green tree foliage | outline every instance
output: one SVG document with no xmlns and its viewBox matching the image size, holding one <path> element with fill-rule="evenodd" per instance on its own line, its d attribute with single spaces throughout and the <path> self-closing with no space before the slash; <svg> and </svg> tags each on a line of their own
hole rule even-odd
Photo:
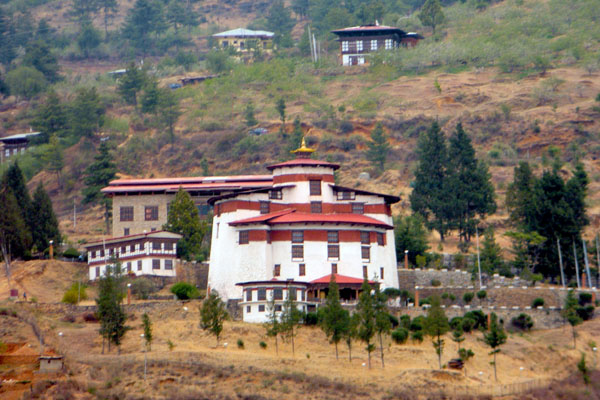
<svg viewBox="0 0 600 400">
<path fill-rule="evenodd" d="M 499 272 L 505 275 L 506 271 L 504 267 L 504 261 L 502 257 L 502 249 L 496 242 L 493 227 L 488 227 L 484 233 L 484 238 L 481 251 L 480 258 L 482 271 L 484 271 L 490 275 Z"/>
<path fill-rule="evenodd" d="M 282 0 L 274 0 L 271 5 L 267 13 L 267 29 L 275 33 L 274 42 L 283 47 L 289 47 L 291 44 L 291 39 L 290 37 L 291 31 L 295 23 L 291 17 L 290 9 L 286 8 Z"/>
<path fill-rule="evenodd" d="M 77 90 L 77 96 L 71 104 L 69 121 L 72 135 L 77 138 L 80 137 L 92 137 L 104 123 L 105 108 L 97 92 L 95 86 L 91 88 L 82 88 Z"/>
<path fill-rule="evenodd" d="M 496 314 L 492 313 L 491 317 L 491 321 L 489 329 L 489 333 L 484 334 L 484 341 L 492 350 L 489 354 L 494 356 L 494 362 L 493 360 L 495 380 L 497 381 L 497 367 L 496 356 L 500 351 L 500 346 L 506 342 L 507 336 L 502 326 L 498 322 Z"/>
<path fill-rule="evenodd" d="M 361 292 L 356 309 L 356 314 L 358 315 L 359 321 L 357 336 L 360 340 L 366 344 L 366 349 L 368 353 L 368 365 L 371 369 L 371 354 L 375 349 L 375 345 L 370 343 L 376 332 L 376 312 L 374 299 L 370 292 L 371 292 L 371 287 L 366 277 L 361 288 Z"/>
<path fill-rule="evenodd" d="M 433 296 L 431 300 L 431 305 L 428 309 L 427 316 L 425 320 L 424 329 L 427 334 L 432 337 L 432 343 L 438 356 L 439 368 L 441 369 L 442 366 L 441 361 L 444 345 L 444 341 L 442 338 L 450 329 L 448 321 L 444 311 L 441 307 L 441 302 L 438 296 Z"/>
<path fill-rule="evenodd" d="M 586 364 L 585 357 L 585 353 L 581 353 L 581 358 L 577 365 L 577 367 L 579 371 L 582 375 L 583 380 L 586 385 L 589 385 L 590 381 L 589 372 L 589 370 Z"/>
<path fill-rule="evenodd" d="M 60 137 L 65 135 L 69 128 L 68 123 L 68 116 L 67 111 L 56 92 L 50 91 L 47 96 L 43 104 L 42 104 L 36 109 L 34 119 L 32 124 L 34 128 L 40 131 L 45 138 L 41 142 L 45 142 L 54 134 Z"/>
<path fill-rule="evenodd" d="M 578 306 L 578 302 L 574 294 L 573 290 L 569 290 L 567 294 L 562 312 L 563 317 L 568 321 L 572 328 L 573 344 L 573 348 L 576 348 L 576 332 L 575 327 L 583 322 L 583 320 L 577 311 Z"/>
<path fill-rule="evenodd" d="M 378 173 L 382 173 L 385 169 L 385 164 L 390 147 L 387 136 L 385 134 L 381 123 L 377 123 L 371 134 L 371 141 L 367 143 L 368 147 L 366 154 L 367 159 L 373 164 Z"/>
<path fill-rule="evenodd" d="M 147 80 L 147 76 L 145 71 L 137 67 L 134 63 L 130 63 L 126 70 L 125 74 L 120 78 L 117 90 L 127 104 L 133 105 L 137 105 L 137 100 L 138 93 L 145 87 Z"/>
<path fill-rule="evenodd" d="M 105 38 L 108 38 L 108 24 L 111 19 L 117 14 L 119 10 L 119 6 L 116 0 L 95 0 L 103 14 L 103 22 L 105 33 Z"/>
<path fill-rule="evenodd" d="M 291 151 L 295 150 L 301 147 L 302 139 L 304 135 L 301 124 L 300 118 L 297 115 L 293 123 L 293 130 L 291 135 L 289 136 L 287 149 L 285 156 L 287 157 L 291 155 Z"/>
<path fill-rule="evenodd" d="M 208 331 L 215 336 L 218 347 L 220 335 L 223 329 L 223 323 L 228 317 L 225 303 L 221 299 L 218 293 L 214 289 L 204 301 L 200 309 L 201 321 L 201 328 Z"/>
<path fill-rule="evenodd" d="M 148 79 L 147 83 L 144 86 L 143 92 L 140 103 L 141 105 L 141 111 L 145 113 L 156 114 L 158 110 L 160 99 L 161 92 L 158 86 L 158 82 L 154 79 Z"/>
<path fill-rule="evenodd" d="M 465 339 L 464 332 L 462 327 L 462 323 L 461 322 L 452 332 L 452 341 L 454 341 L 457 345 L 457 352 L 460 352 L 460 348 L 461 344 Z"/>
<path fill-rule="evenodd" d="M 396 217 L 394 222 L 395 230 L 394 228 L 397 258 L 399 262 L 403 262 L 405 250 L 408 250 L 408 257 L 409 261 L 412 265 L 416 265 L 416 257 L 424 254 L 429 249 L 428 240 L 428 232 L 424 224 L 423 218 L 419 213 L 407 216 L 400 216 Z"/>
<path fill-rule="evenodd" d="M 281 132 L 284 132 L 285 128 L 286 112 L 286 106 L 285 99 L 283 98 L 279 98 L 276 103 L 276 109 L 280 117 L 281 123 Z"/>
<path fill-rule="evenodd" d="M 79 301 L 83 300 L 87 300 L 88 298 L 86 291 L 87 286 L 82 284 L 79 282 L 74 282 L 65 293 L 61 301 L 64 303 L 73 304 L 78 304 Z"/>
<path fill-rule="evenodd" d="M 187 11 L 182 2 L 177 0 L 172 0 L 168 2 L 166 10 L 166 21 L 172 26 L 177 34 L 180 27 L 186 24 L 188 17 Z"/>
<path fill-rule="evenodd" d="M 6 75 L 6 84 L 13 95 L 27 99 L 30 99 L 43 92 L 46 88 L 48 84 L 43 74 L 35 68 L 27 66 L 21 66 L 10 71 Z"/>
<path fill-rule="evenodd" d="M 151 345 L 153 340 L 152 323 L 148 314 L 144 313 L 142 316 L 142 322 L 144 334 L 144 338 L 146 347 L 146 350 L 151 351 Z"/>
<path fill-rule="evenodd" d="M 258 122 L 255 116 L 255 111 L 254 106 L 252 101 L 248 101 L 245 108 L 244 113 L 244 117 L 246 122 L 246 126 L 250 127 L 254 126 L 258 124 Z"/>
<path fill-rule="evenodd" d="M 32 67 L 41 72 L 49 83 L 54 83 L 60 80 L 58 60 L 51 50 L 49 44 L 39 40 L 31 42 L 27 46 L 23 58 L 22 65 Z"/>
<path fill-rule="evenodd" d="M 30 227 L 34 226 L 33 209 L 30 195 L 26 186 L 26 182 L 22 172 L 17 162 L 13 162 L 5 172 L 2 178 L 2 184 L 1 188 L 10 192 L 16 201 L 16 209 L 20 217 L 15 220 L 17 224 L 14 230 L 7 230 L 12 233 L 7 236 L 13 239 L 8 242 L 10 249 L 10 255 L 13 257 L 21 257 L 27 255 L 31 246 L 32 240 Z M 22 221 L 23 225 L 22 227 L 18 221 Z M 10 195 L 7 200 L 10 202 Z M 12 217 L 7 216 L 8 220 Z M 9 211 L 12 208 L 8 207 Z"/>
<path fill-rule="evenodd" d="M 173 92 L 168 89 L 164 88 L 160 90 L 159 100 L 157 110 L 157 118 L 162 127 L 168 128 L 168 132 L 171 143 L 174 143 L 175 135 L 174 128 L 177 121 L 181 114 L 179 107 L 179 101 Z"/>
<path fill-rule="evenodd" d="M 94 28 L 93 24 L 89 21 L 85 21 L 81 26 L 79 34 L 77 38 L 77 43 L 79 48 L 83 54 L 85 58 L 90 58 L 90 52 L 91 52 L 98 48 L 101 42 L 101 33 Z"/>
<path fill-rule="evenodd" d="M 49 241 L 52 240 L 57 244 L 61 242 L 61 235 L 59 229 L 59 225 L 55 214 L 53 208 L 51 200 L 41 183 L 39 183 L 34 193 L 32 205 L 32 216 L 33 224 L 31 228 L 32 237 L 34 246 L 40 251 L 43 251 L 49 247 Z"/>
<path fill-rule="evenodd" d="M 171 293 L 175 294 L 176 298 L 180 300 L 185 300 L 197 298 L 199 296 L 199 292 L 197 288 L 193 285 L 189 283 L 185 282 L 176 282 L 170 289 Z"/>
<path fill-rule="evenodd" d="M 442 10 L 441 5 L 439 0 L 427 0 L 419 12 L 418 16 L 422 24 L 432 28 L 434 35 L 437 26 L 441 25 L 445 20 L 445 16 Z"/>
<path fill-rule="evenodd" d="M 129 328 L 125 325 L 127 316 L 122 307 L 122 300 L 125 294 L 123 277 L 121 271 L 121 265 L 113 260 L 114 265 L 107 265 L 105 272 L 98 281 L 98 296 L 96 300 L 97 308 L 97 313 L 100 324 L 100 333 L 104 339 L 108 341 L 109 346 L 108 350 L 110 353 L 110 346 L 112 342 L 120 351 L 120 345 L 125 334 Z M 104 343 L 102 352 L 104 354 Z"/>
<path fill-rule="evenodd" d="M 68 14 L 73 17 L 78 21 L 81 22 L 91 21 L 94 15 L 99 11 L 100 7 L 98 0 L 72 0 L 71 9 Z"/>
<path fill-rule="evenodd" d="M 47 146 L 44 151 L 41 155 L 41 159 L 49 172 L 56 174 L 58 184 L 62 188 L 61 176 L 61 172 L 64 167 L 64 162 L 62 149 L 60 145 L 58 137 L 56 135 L 52 135 Z"/>
<path fill-rule="evenodd" d="M 207 221 L 200 221 L 197 208 L 194 203 L 189 193 L 180 188 L 173 201 L 170 205 L 167 222 L 162 228 L 168 231 L 181 234 L 184 237 L 178 242 L 177 249 L 177 256 L 186 259 L 191 259 L 196 255 L 200 254 L 202 244 L 205 236 L 208 231 Z"/>
<path fill-rule="evenodd" d="M 298 48 L 302 56 L 307 57 L 311 54 L 310 41 L 308 27 L 306 27 L 298 43 Z"/>
<path fill-rule="evenodd" d="M 163 2 L 156 0 L 136 0 L 133 7 L 128 12 L 123 29 L 123 34 L 130 42 L 137 51 L 143 54 L 147 54 L 149 50 L 154 48 L 155 44 L 155 38 L 162 34 L 166 30 L 167 26 L 164 17 Z"/>
<path fill-rule="evenodd" d="M 325 306 L 323 308 L 323 318 L 321 323 L 321 327 L 331 343 L 335 344 L 336 358 L 338 360 L 338 344 L 344 337 L 349 327 L 350 321 L 350 316 L 348 311 L 341 306 L 339 295 L 339 288 L 335 280 L 335 275 L 332 273 L 329 285 L 328 294 Z"/>
<path fill-rule="evenodd" d="M 286 301 L 285 299 L 280 317 L 281 322 L 280 327 L 280 332 L 283 338 L 291 340 L 293 356 L 295 353 L 295 343 L 294 339 L 297 334 L 297 329 L 302 318 L 302 313 L 298 310 L 296 300 L 296 288 L 289 288 L 288 291 Z"/>
<path fill-rule="evenodd" d="M 273 294 L 268 301 L 267 306 L 267 321 L 263 325 L 265 329 L 267 337 L 274 337 L 275 341 L 276 354 L 278 354 L 278 337 L 281 331 L 281 324 L 278 313 L 275 308 L 275 300 Z"/>
<path fill-rule="evenodd" d="M 292 0 L 291 4 L 291 8 L 296 15 L 301 18 L 303 18 L 307 17 L 310 5 L 310 1 L 308 0 Z"/>
<path fill-rule="evenodd" d="M 11 261 L 13 257 L 18 256 L 23 247 L 27 247 L 26 244 L 31 238 L 21 214 L 17 201 L 11 189 L 3 183 L 0 187 L 0 204 L 2 204 L 2 210 L 0 213 L 0 248 L 5 266 L 5 271 L 9 287 L 10 287 L 11 269 Z"/>
<path fill-rule="evenodd" d="M 229 72 L 233 67 L 233 62 L 229 56 L 225 51 L 219 50 L 211 50 L 206 56 L 206 66 L 208 70 L 215 74 L 219 74 Z"/>
<path fill-rule="evenodd" d="M 344 339 L 346 343 L 348 350 L 349 361 L 352 362 L 352 343 L 354 339 L 358 338 L 358 328 L 360 324 L 360 315 L 356 313 L 351 315 L 350 316 L 348 325 L 348 329 L 344 333 Z"/>
<path fill-rule="evenodd" d="M 104 213 L 107 233 L 109 232 L 110 214 L 110 209 L 112 202 L 110 198 L 103 195 L 101 189 L 108 186 L 109 182 L 115 178 L 116 174 L 116 166 L 107 143 L 103 142 L 99 148 L 99 152 L 94 158 L 94 162 L 88 166 L 85 172 L 85 177 L 84 182 L 86 186 L 82 191 L 83 197 L 83 204 L 99 204 L 104 206 Z"/>
<path fill-rule="evenodd" d="M 377 287 L 373 296 L 375 316 L 375 330 L 379 339 L 380 349 L 380 356 L 382 367 L 385 367 L 384 360 L 383 336 L 390 334 L 392 327 L 392 323 L 386 306 L 387 296 L 379 290 L 379 287 Z"/>
</svg>

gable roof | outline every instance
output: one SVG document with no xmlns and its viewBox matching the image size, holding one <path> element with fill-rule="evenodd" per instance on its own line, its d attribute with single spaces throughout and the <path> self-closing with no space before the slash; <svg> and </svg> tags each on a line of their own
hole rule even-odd
<svg viewBox="0 0 600 400">
<path fill-rule="evenodd" d="M 370 195 L 379 196 L 384 198 L 387 204 L 392 204 L 396 203 L 400 201 L 400 197 L 398 196 L 384 194 L 353 188 L 330 184 L 334 191 L 345 192 L 353 192 L 357 194 Z"/>
<path fill-rule="evenodd" d="M 241 28 L 231 30 L 227 31 L 218 33 L 213 35 L 213 37 L 229 37 L 233 36 L 238 37 L 273 37 L 275 33 L 261 30 L 253 30 Z"/>
<path fill-rule="evenodd" d="M 163 230 L 155 231 L 119 237 L 115 237 L 103 240 L 93 242 L 89 243 L 83 247 L 88 248 L 94 247 L 100 245 L 106 245 L 120 243 L 120 242 L 146 238 L 150 239 L 154 238 L 161 239 L 181 239 L 183 236 L 177 233 L 174 233 Z"/>
<path fill-rule="evenodd" d="M 323 223 L 373 226 L 386 229 L 393 229 L 393 226 L 376 219 L 360 214 L 343 213 L 331 214 L 320 214 L 304 213 L 298 212 L 292 209 L 288 209 L 280 211 L 261 215 L 255 217 L 247 218 L 228 223 L 233 226 L 256 224 L 265 224 L 270 225 L 308 223 Z"/>
<path fill-rule="evenodd" d="M 407 33 L 399 28 L 390 26 L 371 24 L 373 25 L 364 25 L 360 26 L 348 27 L 341 29 L 330 31 L 333 33 L 340 36 L 352 35 L 369 34 L 377 33 L 384 34 L 391 34 L 395 33 L 401 36 L 403 36 Z"/>
<path fill-rule="evenodd" d="M 365 281 L 361 278 L 356 278 L 338 274 L 333 274 L 335 277 L 336 283 L 341 284 L 361 284 Z M 320 284 L 324 283 L 328 284 L 330 283 L 332 274 L 329 274 L 317 279 L 313 280 L 308 283 L 313 284 Z M 374 284 L 374 281 L 369 281 L 370 284 Z"/>
</svg>

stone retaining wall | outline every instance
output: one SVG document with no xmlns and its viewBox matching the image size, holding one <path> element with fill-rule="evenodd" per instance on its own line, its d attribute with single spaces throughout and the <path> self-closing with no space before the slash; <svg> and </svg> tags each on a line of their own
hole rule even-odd
<svg viewBox="0 0 600 400">
<path fill-rule="evenodd" d="M 444 269 L 440 270 L 430 269 L 398 269 L 399 284 L 399 288 L 412 291 L 415 286 L 432 286 L 432 281 L 436 280 L 440 282 L 441 286 L 468 286 L 473 284 L 471 280 L 471 274 L 465 271 L 457 270 L 448 270 Z"/>
</svg>

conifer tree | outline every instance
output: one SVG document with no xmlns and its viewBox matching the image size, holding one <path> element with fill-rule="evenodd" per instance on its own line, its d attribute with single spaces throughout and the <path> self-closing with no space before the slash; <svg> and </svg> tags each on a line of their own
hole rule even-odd
<svg viewBox="0 0 600 400">
<path fill-rule="evenodd" d="M 10 287 L 11 271 L 11 262 L 12 258 L 19 255 L 27 242 L 31 240 L 30 234 L 20 212 L 18 204 L 12 191 L 7 185 L 3 184 L 0 187 L 0 204 L 2 204 L 2 209 L 0 212 L 0 249 L 5 266 L 5 271 L 9 287 Z"/>
<path fill-rule="evenodd" d="M 156 114 L 159 106 L 161 92 L 158 86 L 158 82 L 154 78 L 149 78 L 144 86 L 143 92 L 140 103 L 141 105 L 141 111 L 145 113 Z"/>
<path fill-rule="evenodd" d="M 266 335 L 275 339 L 276 354 L 278 354 L 278 336 L 281 331 L 281 325 L 279 317 L 275 308 L 275 300 L 272 294 L 267 303 L 267 321 L 263 325 L 266 331 Z"/>
<path fill-rule="evenodd" d="M 223 327 L 224 322 L 229 316 L 224 302 L 221 299 L 217 291 L 213 290 L 204 301 L 200 309 L 201 319 L 201 328 L 208 331 L 215 336 L 218 347 L 220 337 Z"/>
<path fill-rule="evenodd" d="M 381 123 L 377 123 L 371 134 L 371 140 L 368 144 L 368 149 L 366 154 L 367 158 L 373 165 L 380 174 L 385 170 L 385 163 L 390 146 L 388 142 L 388 139 L 383 130 L 383 127 Z"/>
<path fill-rule="evenodd" d="M 118 12 L 119 6 L 116 0 L 94 0 L 102 11 L 103 15 L 103 23 L 105 31 L 105 40 L 108 41 L 108 23 Z"/>
<path fill-rule="evenodd" d="M 36 40 L 27 44 L 23 58 L 22 65 L 25 66 L 30 66 L 41 72 L 49 83 L 54 83 L 60 80 L 59 69 L 60 69 L 57 58 L 51 50 L 50 45 L 40 40 Z"/>
<path fill-rule="evenodd" d="M 144 338 L 147 351 L 151 351 L 151 345 L 153 340 L 152 327 L 152 323 L 148 314 L 144 313 L 142 316 L 142 321 L 144 333 Z"/>
<path fill-rule="evenodd" d="M 139 68 L 133 62 L 128 65 L 125 74 L 120 78 L 117 90 L 127 104 L 136 106 L 138 102 L 138 94 L 144 87 L 147 81 L 147 77 L 145 71 Z"/>
<path fill-rule="evenodd" d="M 405 250 L 408 250 L 408 257 L 409 261 L 412 265 L 416 265 L 416 257 L 423 254 L 429 249 L 428 240 L 428 231 L 424 225 L 423 218 L 420 214 L 414 214 L 412 215 L 396 217 L 394 222 L 395 230 L 394 228 L 397 258 L 400 262 L 404 258 Z"/>
<path fill-rule="evenodd" d="M 90 88 L 82 88 L 77 91 L 77 96 L 71 104 L 69 123 L 73 137 L 92 137 L 104 123 L 104 119 L 105 109 L 97 92 L 95 87 Z"/>
<path fill-rule="evenodd" d="M 8 246 L 8 251 L 12 257 L 21 257 L 26 255 L 29 251 L 32 243 L 31 228 L 34 224 L 31 198 L 27 188 L 25 178 L 16 160 L 8 168 L 3 175 L 1 188 L 11 193 L 6 196 L 14 198 L 19 217 L 15 220 L 18 225 L 14 230 L 7 230 L 14 233 L 7 235 L 11 240 L 7 242 Z M 17 221 L 22 221 L 23 226 Z M 8 211 L 12 207 L 7 207 Z M 8 216 L 9 219 L 13 217 Z"/>
<path fill-rule="evenodd" d="M 157 117 L 160 124 L 168 129 L 170 141 L 173 144 L 175 137 L 174 127 L 181 113 L 178 107 L 179 103 L 174 93 L 168 89 L 161 89 L 159 99 L 157 110 Z"/>
<path fill-rule="evenodd" d="M 43 104 L 37 108 L 36 114 L 33 121 L 33 127 L 41 132 L 44 138 L 41 142 L 46 142 L 54 133 L 58 136 L 64 136 L 68 129 L 67 112 L 56 92 L 50 90 Z"/>
<path fill-rule="evenodd" d="M 294 129 L 288 140 L 288 144 L 287 149 L 285 156 L 288 157 L 291 155 L 291 152 L 297 149 L 301 146 L 303 135 L 304 135 L 302 130 L 300 118 L 297 115 L 293 123 Z"/>
<path fill-rule="evenodd" d="M 371 294 L 371 287 L 367 279 L 365 277 L 361 289 L 362 293 L 360 294 L 356 310 L 359 320 L 357 336 L 360 340 L 366 344 L 366 349 L 368 353 L 368 367 L 371 368 L 371 354 L 375 349 L 375 345 L 371 343 L 371 341 L 376 332 L 376 313 L 373 296 Z"/>
<path fill-rule="evenodd" d="M 177 251 L 178 257 L 190 260 L 194 256 L 200 254 L 201 246 L 208 229 L 207 223 L 200 221 L 197 208 L 194 203 L 189 193 L 180 188 L 170 206 L 168 215 L 167 222 L 162 228 L 168 231 L 181 234 L 184 237 L 178 242 Z"/>
<path fill-rule="evenodd" d="M 122 300 L 124 297 L 124 292 L 122 271 L 120 263 L 113 259 L 110 265 L 107 265 L 105 272 L 98 281 L 98 285 L 97 312 L 100 323 L 100 333 L 103 338 L 103 348 L 102 353 L 104 353 L 104 338 L 108 341 L 109 348 L 108 349 L 109 353 L 111 343 L 116 345 L 119 352 L 122 339 L 129 328 L 125 325 L 127 317 L 122 307 Z"/>
<path fill-rule="evenodd" d="M 244 117 L 246 122 L 246 126 L 250 127 L 254 126 L 259 123 L 256 119 L 254 106 L 252 101 L 247 101 L 244 113 Z"/>
<path fill-rule="evenodd" d="M 349 312 L 341 306 L 339 295 L 339 288 L 336 282 L 334 273 L 332 274 L 328 290 L 328 294 L 325 306 L 323 308 L 323 319 L 321 325 L 321 327 L 331 343 L 335 344 L 336 358 L 338 360 L 338 344 L 343 338 L 349 328 L 350 318 Z"/>
<path fill-rule="evenodd" d="M 491 275 L 500 271 L 501 273 L 504 269 L 504 262 L 502 258 L 502 250 L 495 240 L 493 227 L 488 227 L 484 233 L 484 238 L 481 251 L 481 264 L 482 270 Z"/>
<path fill-rule="evenodd" d="M 64 166 L 64 162 L 62 149 L 59 143 L 59 139 L 56 135 L 52 135 L 50 139 L 47 147 L 41 156 L 43 163 L 45 164 L 48 171 L 56 174 L 58 184 L 62 189 L 61 172 Z"/>
<path fill-rule="evenodd" d="M 378 286 L 375 290 L 374 300 L 375 318 L 375 330 L 378 336 L 380 344 L 380 355 L 382 367 L 384 367 L 383 335 L 389 334 L 391 332 L 392 324 L 388 313 L 386 304 L 387 298 L 384 293 L 381 292 Z"/>
<path fill-rule="evenodd" d="M 297 328 L 299 325 L 302 315 L 300 311 L 298 310 L 296 302 L 296 288 L 288 288 L 287 298 L 284 302 L 282 312 L 280 317 L 281 321 L 281 327 L 280 331 L 283 337 L 291 340 L 293 356 L 295 354 L 295 343 L 294 339 L 297 334 Z"/>
<path fill-rule="evenodd" d="M 583 320 L 580 316 L 577 311 L 578 307 L 578 302 L 574 294 L 573 290 L 569 290 L 565 299 L 564 307 L 562 311 L 563 317 L 568 321 L 572 328 L 573 342 L 573 348 L 576 348 L 576 332 L 575 327 L 583 322 Z"/>
<path fill-rule="evenodd" d="M 284 98 L 279 98 L 276 103 L 276 109 L 280 117 L 281 123 L 281 127 L 279 131 L 284 132 L 285 128 L 286 112 L 286 104 Z"/>
<path fill-rule="evenodd" d="M 498 322 L 496 314 L 492 313 L 491 317 L 491 321 L 489 329 L 489 333 L 484 334 L 484 342 L 493 350 L 489 353 L 495 357 L 493 362 L 494 368 L 495 379 L 497 382 L 497 369 L 496 356 L 500 351 L 500 346 L 506 342 L 507 336 L 502 327 Z"/>
<path fill-rule="evenodd" d="M 349 361 L 352 361 L 352 341 L 358 337 L 358 328 L 360 324 L 360 318 L 359 314 L 355 313 L 355 314 L 350 315 L 348 323 L 348 329 L 345 331 L 343 336 L 347 346 L 348 350 Z"/>
<path fill-rule="evenodd" d="M 134 48 L 143 54 L 147 54 L 148 50 L 154 48 L 154 38 L 163 33 L 167 28 L 164 15 L 163 3 L 159 1 L 147 0 L 136 0 L 133 6 L 128 12 L 123 29 L 124 36 L 131 42 Z"/>
<path fill-rule="evenodd" d="M 41 183 L 40 182 L 35 191 L 33 197 L 33 219 L 34 223 L 31 228 L 33 243 L 38 250 L 39 251 L 44 251 L 49 245 L 49 241 L 52 240 L 56 243 L 60 243 L 61 239 L 58 222 L 54 212 L 51 200 Z"/>
<path fill-rule="evenodd" d="M 439 0 L 427 0 L 423 5 L 420 12 L 418 16 L 421 22 L 424 26 L 428 26 L 432 28 L 434 34 L 435 34 L 436 28 L 445 21 L 445 16 L 442 10 L 441 5 Z"/>
<path fill-rule="evenodd" d="M 94 158 L 94 162 L 86 168 L 84 182 L 86 186 L 82 191 L 83 197 L 83 204 L 93 203 L 103 205 L 105 218 L 106 232 L 109 233 L 109 228 L 111 211 L 110 208 L 112 203 L 111 199 L 105 196 L 101 191 L 102 188 L 108 186 L 109 182 L 115 178 L 116 174 L 116 167 L 107 142 L 102 142 L 99 148 L 99 152 Z"/>
<path fill-rule="evenodd" d="M 444 311 L 441 307 L 439 297 L 434 296 L 431 301 L 431 306 L 428 310 L 427 316 L 425 320 L 425 330 L 432 338 L 433 345 L 438 356 L 439 368 L 442 368 L 441 358 L 443 353 L 444 341 L 442 338 L 448 331 L 450 329 L 447 318 Z"/>
</svg>

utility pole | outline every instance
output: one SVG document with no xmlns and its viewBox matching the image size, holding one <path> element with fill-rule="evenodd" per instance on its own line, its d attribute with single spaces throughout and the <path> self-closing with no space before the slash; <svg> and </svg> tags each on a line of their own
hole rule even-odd
<svg viewBox="0 0 600 400">
<path fill-rule="evenodd" d="M 559 262 L 561 277 L 561 283 L 563 287 L 563 288 L 567 286 L 566 285 L 564 273 L 562 256 L 559 238 L 558 237 L 556 238 L 557 242 L 557 246 L 559 258 Z"/>
<path fill-rule="evenodd" d="M 587 277 L 588 279 L 588 288 L 591 288 L 592 286 L 591 275 L 589 266 L 588 257 L 585 240 L 584 240 L 582 236 L 583 251 L 584 253 L 584 259 Z"/>
<path fill-rule="evenodd" d="M 76 228 L 76 202 L 74 197 L 73 202 L 73 228 Z"/>
<path fill-rule="evenodd" d="M 578 262 L 576 248 L 576 244 L 574 239 L 573 242 L 573 246 L 574 258 L 575 262 L 576 274 L 577 288 L 580 289 L 581 287 L 580 277 L 579 274 L 579 267 Z"/>
<path fill-rule="evenodd" d="M 477 252 L 477 261 L 478 267 L 479 283 L 479 287 L 481 291 L 482 285 L 482 278 L 481 273 L 480 256 L 479 240 L 478 231 L 478 226 L 476 226 L 476 232 Z"/>
<path fill-rule="evenodd" d="M 597 287 L 600 286 L 600 257 L 599 238 L 597 233 L 596 238 L 596 244 L 597 262 L 598 272 Z"/>
</svg>

